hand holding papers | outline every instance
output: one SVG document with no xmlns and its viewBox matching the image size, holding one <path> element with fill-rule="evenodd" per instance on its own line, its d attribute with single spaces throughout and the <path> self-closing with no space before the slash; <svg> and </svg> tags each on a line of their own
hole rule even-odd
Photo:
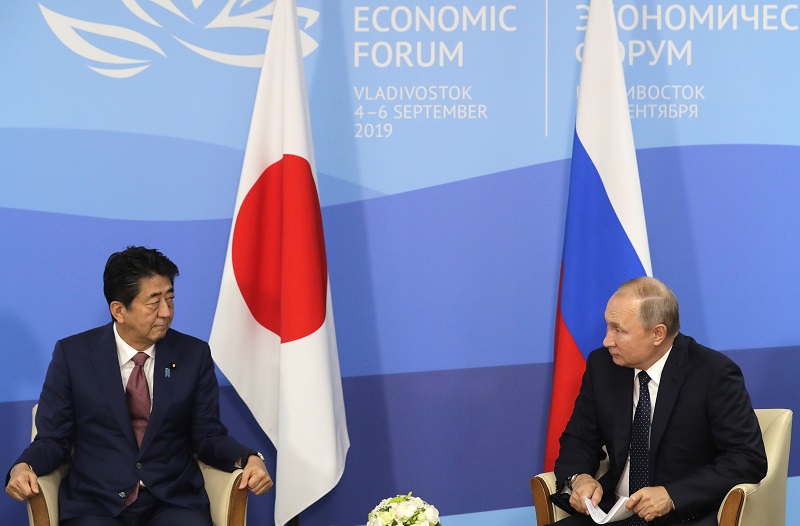
<svg viewBox="0 0 800 526">
<path fill-rule="evenodd" d="M 590 499 L 586 498 L 585 501 L 589 514 L 595 523 L 602 524 L 619 521 L 627 518 L 633 515 L 633 511 L 629 510 L 624 506 L 629 497 L 619 497 L 618 499 L 610 511 L 606 513 L 601 509 L 593 505 Z"/>
</svg>

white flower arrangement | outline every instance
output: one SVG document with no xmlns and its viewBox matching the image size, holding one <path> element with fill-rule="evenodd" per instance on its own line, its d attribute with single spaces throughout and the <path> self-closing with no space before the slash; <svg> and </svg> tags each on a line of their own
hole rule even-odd
<svg viewBox="0 0 800 526">
<path fill-rule="evenodd" d="M 383 500 L 369 513 L 367 526 L 441 526 L 438 509 L 417 497 L 413 497 L 411 491 L 406 495 L 401 495 Z"/>
</svg>

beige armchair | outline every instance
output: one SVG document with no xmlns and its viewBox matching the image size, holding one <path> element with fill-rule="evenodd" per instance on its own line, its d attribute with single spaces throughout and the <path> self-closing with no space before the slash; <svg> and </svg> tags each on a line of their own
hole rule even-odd
<svg viewBox="0 0 800 526">
<path fill-rule="evenodd" d="M 768 461 L 768 473 L 759 484 L 740 484 L 732 488 L 725 497 L 718 513 L 719 526 L 785 526 L 786 495 L 789 453 L 791 438 L 792 411 L 787 409 L 755 409 L 760 424 Z M 556 489 L 556 480 L 553 472 L 539 474 L 530 480 L 530 484 L 533 496 L 538 526 L 544 526 L 566 517 L 567 513 L 552 504 L 549 497 Z M 601 465 L 601 472 L 606 467 Z"/>
<path fill-rule="evenodd" d="M 239 490 L 238 486 L 241 480 L 242 469 L 229 473 L 216 469 L 198 461 L 205 482 L 205 486 L 209 499 L 213 526 L 245 526 L 248 489 Z M 61 479 L 66 475 L 69 467 L 65 464 L 52 473 L 37 478 L 40 488 L 40 494 L 28 500 L 28 513 L 30 526 L 58 526 L 58 491 Z M 35 418 L 37 406 L 35 404 L 32 411 L 33 422 L 31 440 L 36 436 Z"/>
</svg>

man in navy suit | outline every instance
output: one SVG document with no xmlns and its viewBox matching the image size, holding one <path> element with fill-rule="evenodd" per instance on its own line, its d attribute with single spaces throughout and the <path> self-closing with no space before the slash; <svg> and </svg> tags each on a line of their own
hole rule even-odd
<svg viewBox="0 0 800 526">
<path fill-rule="evenodd" d="M 48 474 L 67 461 L 70 469 L 58 492 L 61 526 L 182 526 L 211 525 L 208 499 L 195 457 L 216 468 L 230 472 L 237 467 L 244 467 L 241 487 L 260 495 L 273 486 L 260 453 L 245 447 L 229 436 L 219 417 L 218 387 L 208 343 L 169 328 L 174 315 L 174 281 L 179 269 L 159 251 L 142 247 L 130 247 L 109 257 L 104 273 L 104 292 L 113 319 L 112 323 L 58 341 L 41 392 L 36 420 L 38 434 L 32 444 L 24 450 L 9 473 L 6 492 L 20 502 L 38 493 L 37 475 Z M 141 378 L 142 373 L 148 382 L 137 386 L 137 397 L 144 397 L 138 430 L 134 430 L 129 402 L 132 376 Z"/>
<path fill-rule="evenodd" d="M 619 496 L 631 496 L 626 506 L 634 512 L 633 524 L 639 517 L 655 524 L 717 525 L 717 511 L 727 491 L 737 483 L 758 483 L 766 474 L 767 462 L 760 429 L 739 367 L 725 355 L 703 346 L 679 332 L 678 302 L 671 290 L 655 278 L 641 277 L 623 284 L 609 300 L 605 313 L 607 332 L 601 348 L 591 352 L 571 418 L 560 440 L 560 452 L 554 468 L 560 491 L 552 496 L 554 503 L 576 514 L 559 522 L 573 524 L 594 524 L 587 514 L 586 498 L 607 510 Z M 632 492 L 631 473 L 635 406 L 644 397 L 649 411 L 650 428 L 644 427 L 642 466 L 646 466 L 643 487 Z M 609 457 L 609 471 L 596 479 L 599 463 L 605 456 L 604 445 Z M 645 372 L 646 396 L 642 396 L 639 380 L 635 381 L 641 370 Z"/>
</svg>

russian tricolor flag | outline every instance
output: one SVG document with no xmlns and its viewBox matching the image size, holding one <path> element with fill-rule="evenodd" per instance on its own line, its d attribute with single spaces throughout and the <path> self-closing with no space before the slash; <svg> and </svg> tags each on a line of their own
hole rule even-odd
<svg viewBox="0 0 800 526">
<path fill-rule="evenodd" d="M 652 274 L 644 212 L 614 11 L 612 0 L 592 0 L 584 39 L 573 152 L 555 334 L 554 372 L 544 465 L 546 471 L 552 470 L 559 451 L 559 439 L 571 414 L 579 389 L 588 353 L 601 345 L 605 332 L 604 311 L 608 300 L 620 284 L 634 277 Z"/>
</svg>

